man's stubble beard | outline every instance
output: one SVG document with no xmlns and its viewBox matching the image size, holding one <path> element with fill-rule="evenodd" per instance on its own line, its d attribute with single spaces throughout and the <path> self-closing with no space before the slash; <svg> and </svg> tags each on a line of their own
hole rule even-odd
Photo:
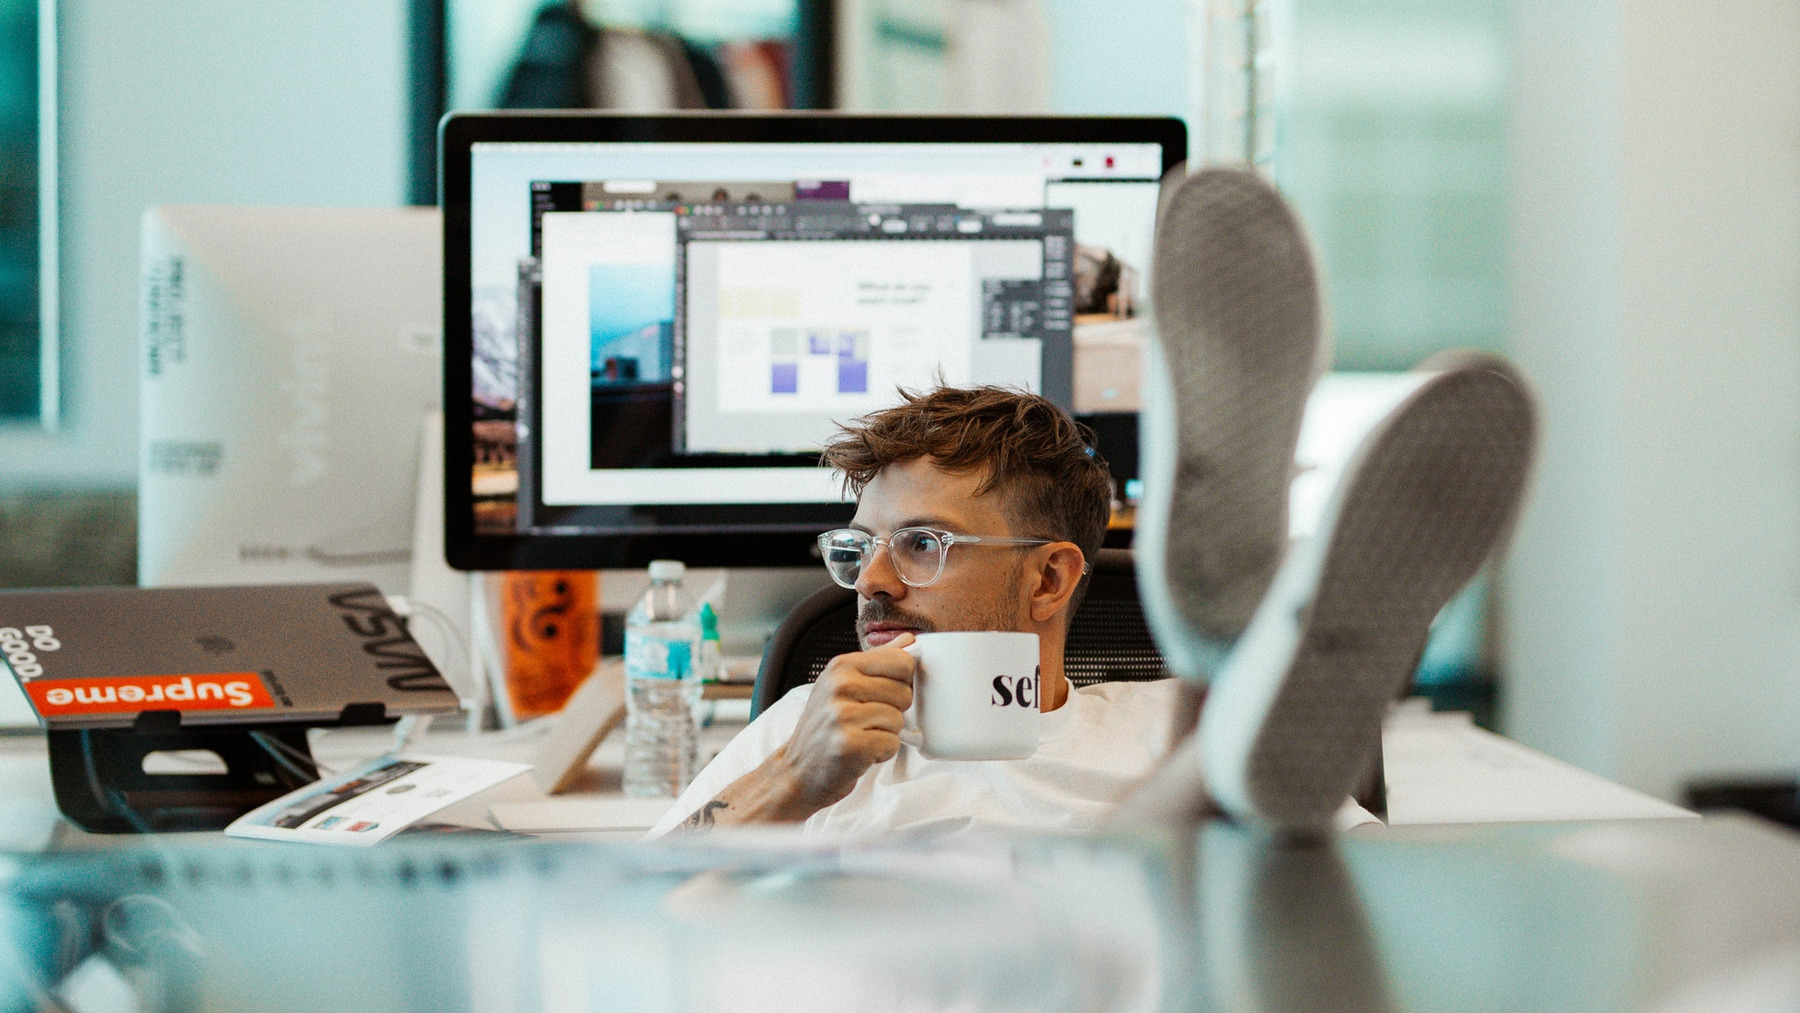
<svg viewBox="0 0 1800 1013">
<path fill-rule="evenodd" d="M 893 603 L 891 599 L 879 597 L 862 602 L 859 608 L 855 626 L 859 647 L 868 651 L 867 628 L 873 624 L 887 622 L 913 627 L 919 632 L 990 631 L 1016 631 L 1022 627 L 1017 594 L 1024 570 L 1023 559 L 1014 562 L 1008 577 L 996 586 L 1002 593 L 974 608 L 964 609 L 953 620 L 940 624 Z"/>
</svg>

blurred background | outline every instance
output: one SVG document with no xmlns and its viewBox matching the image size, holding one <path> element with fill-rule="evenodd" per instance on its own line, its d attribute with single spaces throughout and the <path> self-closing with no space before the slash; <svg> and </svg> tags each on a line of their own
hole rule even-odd
<svg viewBox="0 0 1800 1013">
<path fill-rule="evenodd" d="M 1177 115 L 1189 121 L 1196 159 L 1251 158 L 1275 177 L 1307 219 L 1326 271 L 1337 369 L 1402 370 L 1438 349 L 1473 346 L 1510 354 L 1534 380 L 1544 404 L 1544 446 L 1531 505 L 1509 559 L 1449 609 L 1419 677 L 1431 694 L 1528 744 L 1667 799 L 1696 777 L 1793 773 L 1800 764 L 1800 9 L 1787 0 L 1698 5 L 1662 0 L 770 0 L 316 0 L 308 4 L 125 0 L 0 0 L 0 587 L 134 582 L 139 215 L 157 203 L 381 206 L 435 201 L 435 123 L 446 109 L 538 107 L 819 109 Z"/>
</svg>

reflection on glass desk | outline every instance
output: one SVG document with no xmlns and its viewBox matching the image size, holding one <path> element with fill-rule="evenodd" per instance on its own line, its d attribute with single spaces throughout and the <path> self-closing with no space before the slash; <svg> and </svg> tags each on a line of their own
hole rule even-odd
<svg viewBox="0 0 1800 1013">
<path fill-rule="evenodd" d="M 1285 847 L 1233 826 L 1212 823 L 1193 836 L 923 840 L 857 848 L 807 844 L 787 835 L 720 835 L 671 845 L 514 843 L 418 839 L 366 851 L 270 846 L 223 848 L 139 838 L 120 848 L 0 858 L 7 889 L 0 1008 L 207 1010 L 1107 1010 L 1664 1009 L 1789 1008 L 1800 999 L 1800 838 L 1747 818 L 1392 829 L 1313 848 Z"/>
<path fill-rule="evenodd" d="M 660 846 L 428 836 L 357 852 L 190 835 L 97 838 L 71 831 L 51 806 L 41 737 L 0 739 L 0 1010 L 561 1010 L 1718 1009 L 1763 999 L 1800 1003 L 1800 837 L 1747 819 L 1702 820 L 1442 715 L 1397 712 L 1384 737 L 1394 822 L 1507 821 L 1483 826 L 1396 826 L 1313 849 L 1284 848 L 1222 823 L 1189 837 L 923 839 L 852 848 L 809 843 L 789 835 L 722 834 Z M 514 760 L 532 752 L 532 730 L 473 737 L 432 730 L 430 749 Z M 364 729 L 329 732 L 313 750 L 333 766 L 387 749 L 392 732 Z M 593 757 L 581 790 L 590 801 L 616 795 L 621 752 L 615 736 Z M 723 745 L 733 730 L 727 721 L 710 730 L 709 750 Z M 1532 823 L 1583 816 L 1612 822 Z"/>
</svg>

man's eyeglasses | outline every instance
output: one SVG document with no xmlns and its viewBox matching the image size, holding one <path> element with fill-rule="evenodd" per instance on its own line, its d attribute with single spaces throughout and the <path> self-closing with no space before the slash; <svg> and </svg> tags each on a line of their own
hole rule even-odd
<svg viewBox="0 0 1800 1013">
<path fill-rule="evenodd" d="M 834 582 L 853 590 L 862 571 L 879 547 L 887 547 L 891 564 L 901 580 L 911 587 L 923 587 L 934 583 L 942 575 L 948 551 L 952 546 L 983 544 L 1021 546 L 1050 544 L 1050 539 L 970 535 L 923 527 L 910 527 L 897 530 L 883 538 L 855 529 L 838 529 L 819 535 L 818 542 L 824 562 Z"/>
</svg>

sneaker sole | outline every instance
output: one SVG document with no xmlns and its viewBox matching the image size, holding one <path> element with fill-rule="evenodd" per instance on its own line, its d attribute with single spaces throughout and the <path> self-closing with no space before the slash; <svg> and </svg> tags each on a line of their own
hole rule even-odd
<svg viewBox="0 0 1800 1013">
<path fill-rule="evenodd" d="M 1191 678 L 1208 676 L 1252 616 L 1276 572 L 1287 538 L 1287 508 L 1296 442 L 1306 397 L 1319 369 L 1321 314 L 1316 272 L 1300 222 L 1278 193 L 1253 173 L 1209 168 L 1179 183 L 1163 204 L 1155 252 L 1155 338 L 1146 360 L 1148 407 L 1139 417 L 1146 494 L 1137 517 L 1137 570 L 1146 616 L 1172 672 Z"/>
<path fill-rule="evenodd" d="M 1208 790 L 1224 809 L 1240 819 L 1303 835 L 1322 833 L 1377 753 L 1385 711 L 1415 669 L 1435 615 L 1507 538 L 1521 502 L 1535 435 L 1533 404 L 1521 381 L 1497 360 L 1471 360 L 1448 372 L 1420 374 L 1420 385 L 1365 438 L 1333 497 L 1319 535 L 1293 550 L 1265 602 L 1208 695 L 1200 731 Z"/>
</svg>

